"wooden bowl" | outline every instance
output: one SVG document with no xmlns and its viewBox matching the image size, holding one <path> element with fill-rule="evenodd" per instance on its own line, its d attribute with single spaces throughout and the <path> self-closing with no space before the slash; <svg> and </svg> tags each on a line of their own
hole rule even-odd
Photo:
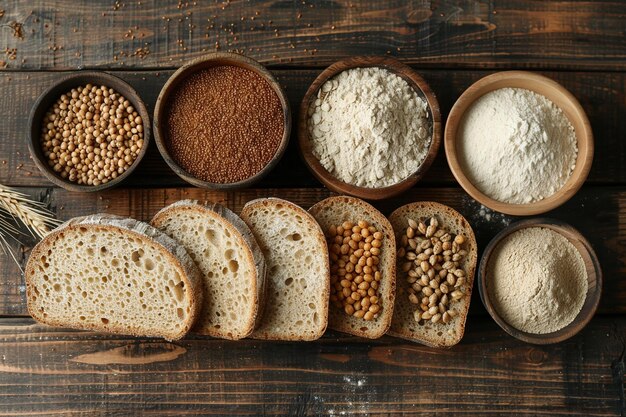
<svg viewBox="0 0 626 417">
<path fill-rule="evenodd" d="M 69 191 L 86 192 L 97 192 L 117 186 L 134 171 L 147 151 L 151 132 L 151 127 L 149 115 L 143 102 L 135 90 L 128 84 L 119 78 L 103 72 L 87 71 L 82 71 L 77 73 L 63 77 L 42 93 L 33 105 L 29 118 L 29 138 L 28 147 L 33 160 L 38 168 L 51 182 Z M 124 96 L 132 105 L 141 117 L 143 122 L 143 146 L 133 164 L 123 173 L 116 178 L 106 183 L 98 185 L 81 185 L 62 178 L 49 166 L 40 143 L 42 123 L 46 113 L 61 96 L 76 87 L 90 84 L 97 85 L 104 85 L 114 89 L 118 93 Z"/>
<path fill-rule="evenodd" d="M 491 316 L 503 330 L 512 336 L 526 342 L 536 344 L 550 344 L 560 342 L 573 336 L 582 330 L 592 318 L 596 311 L 600 301 L 602 289 L 602 273 L 600 264 L 593 249 L 587 240 L 573 227 L 561 221 L 544 218 L 535 218 L 517 222 L 504 229 L 493 238 L 484 251 L 480 262 L 478 276 L 480 297 L 485 307 Z M 494 250 L 504 238 L 520 229 L 538 227 L 551 229 L 568 239 L 580 253 L 585 264 L 587 275 L 588 289 L 582 309 L 572 322 L 565 327 L 555 332 L 543 334 L 538 334 L 523 332 L 508 324 L 499 314 L 490 300 L 489 286 L 490 278 L 487 273 L 489 260 Z"/>
<path fill-rule="evenodd" d="M 378 200 L 388 198 L 399 194 L 414 186 L 429 168 L 435 158 L 439 148 L 441 139 L 441 116 L 438 101 L 426 81 L 408 66 L 394 59 L 386 57 L 354 57 L 334 63 L 326 69 L 316 78 L 307 91 L 301 103 L 299 115 L 298 136 L 300 152 L 308 167 L 315 177 L 331 190 L 342 194 L 346 194 L 369 200 Z M 429 119 L 432 123 L 430 127 L 431 142 L 427 156 L 419 167 L 417 171 L 401 182 L 383 188 L 371 188 L 361 187 L 346 183 L 336 178 L 324 167 L 313 153 L 309 133 L 308 124 L 309 120 L 308 113 L 309 106 L 316 99 L 318 91 L 326 81 L 345 70 L 353 68 L 365 68 L 367 67 L 378 67 L 383 68 L 399 76 L 407 82 L 428 105 Z"/>
<path fill-rule="evenodd" d="M 472 84 L 459 98 L 454 105 L 447 119 L 444 137 L 445 153 L 453 175 L 468 194 L 483 205 L 491 209 L 505 214 L 523 216 L 540 214 L 556 208 L 571 198 L 580 188 L 587 177 L 591 167 L 594 150 L 593 135 L 589 121 L 582 107 L 575 97 L 561 85 L 545 76 L 523 71 L 507 71 L 493 74 L 485 77 Z M 546 97 L 561 109 L 572 124 L 575 130 L 578 149 L 576 164 L 571 176 L 561 189 L 554 194 L 540 201 L 526 204 L 514 204 L 498 201 L 486 195 L 477 189 L 466 176 L 457 156 L 457 131 L 466 110 L 479 98 L 489 92 L 502 88 L 521 88 L 533 91 Z"/>
<path fill-rule="evenodd" d="M 213 53 L 208 55 L 195 59 L 181 67 L 171 76 L 163 87 L 156 101 L 153 124 L 156 144 L 164 160 L 177 175 L 194 186 L 211 189 L 235 189 L 249 186 L 258 181 L 269 173 L 276 165 L 286 150 L 290 136 L 292 123 L 289 102 L 281 86 L 270 72 L 255 60 L 235 53 Z M 284 131 L 281 141 L 272 159 L 262 170 L 250 177 L 240 181 L 231 183 L 213 183 L 196 178 L 181 167 L 172 157 L 167 146 L 167 133 L 165 127 L 166 110 L 170 95 L 184 79 L 196 72 L 216 66 L 235 66 L 256 72 L 267 81 L 279 97 L 284 115 L 283 120 Z"/>
</svg>

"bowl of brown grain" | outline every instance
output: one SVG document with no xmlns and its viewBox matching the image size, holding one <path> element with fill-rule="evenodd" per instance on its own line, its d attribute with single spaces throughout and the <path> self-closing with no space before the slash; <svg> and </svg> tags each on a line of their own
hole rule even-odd
<svg viewBox="0 0 626 417">
<path fill-rule="evenodd" d="M 212 189 L 232 189 L 246 187 L 260 180 L 274 168 L 286 150 L 291 130 L 291 117 L 289 103 L 280 85 L 271 73 L 256 61 L 240 55 L 231 53 L 216 53 L 194 60 L 180 68 L 171 76 L 162 89 L 157 100 L 154 113 L 155 141 L 164 160 L 178 176 L 195 186 Z"/>
</svg>

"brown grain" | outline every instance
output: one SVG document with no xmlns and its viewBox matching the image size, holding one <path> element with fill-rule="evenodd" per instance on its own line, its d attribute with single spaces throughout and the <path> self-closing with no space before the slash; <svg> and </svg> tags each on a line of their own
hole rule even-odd
<svg viewBox="0 0 626 417">
<path fill-rule="evenodd" d="M 166 116 L 167 146 L 171 156 L 182 168 L 195 178 L 212 183 L 231 183 L 244 180 L 258 173 L 269 163 L 278 150 L 284 131 L 284 115 L 279 97 L 267 80 L 254 71 L 234 66 L 216 66 L 190 75 L 179 84 L 170 98 Z"/>
<path fill-rule="evenodd" d="M 445 227 L 441 226 L 436 217 L 418 220 L 408 219 L 408 226 L 400 239 L 400 245 L 397 255 L 401 264 L 400 269 L 406 276 L 408 287 L 408 300 L 415 309 L 413 314 L 416 322 L 420 323 L 427 322 L 448 324 L 456 314 L 451 307 L 452 303 L 461 299 L 464 295 L 465 271 L 460 268 L 461 261 L 468 253 L 460 246 L 467 241 L 464 235 L 452 235 Z"/>
</svg>

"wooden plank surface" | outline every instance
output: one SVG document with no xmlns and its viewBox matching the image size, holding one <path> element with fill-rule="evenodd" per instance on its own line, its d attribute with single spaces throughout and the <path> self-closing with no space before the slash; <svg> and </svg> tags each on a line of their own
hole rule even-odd
<svg viewBox="0 0 626 417">
<path fill-rule="evenodd" d="M 287 199 L 306 208 L 331 194 L 328 190 L 320 188 L 300 189 L 250 189 L 233 192 L 208 191 L 195 188 L 120 189 L 94 194 L 70 193 L 57 188 L 43 189 L 30 188 L 25 191 L 38 198 L 49 202 L 60 218 L 67 219 L 81 215 L 105 212 L 149 221 L 156 212 L 165 206 L 179 200 L 188 198 L 224 204 L 238 213 L 246 202 L 256 198 L 274 196 Z M 626 313 L 626 286 L 624 260 L 626 256 L 626 186 L 616 187 L 586 187 L 569 202 L 548 215 L 570 223 L 586 236 L 596 251 L 604 272 L 605 288 L 600 310 L 604 313 Z M 388 214 L 401 205 L 414 201 L 437 201 L 455 208 L 465 215 L 475 231 L 480 248 L 484 248 L 490 239 L 504 227 L 516 219 L 483 208 L 458 188 L 419 188 L 412 190 L 395 199 L 374 203 L 384 214 Z M 17 265 L 8 258 L 1 257 L 0 265 L 0 315 L 27 315 L 25 300 L 25 286 Z M 471 312 L 484 314 L 476 286 Z M 28 246 L 14 249 L 24 264 L 28 255 Z"/>
<path fill-rule="evenodd" d="M 626 141 L 622 140 L 626 128 L 626 73 L 584 72 L 546 72 L 544 74 L 560 82 L 578 98 L 588 115 L 596 139 L 594 163 L 589 178 L 589 183 L 600 184 L 626 183 Z M 50 186 L 31 160 L 27 149 L 28 116 L 34 101 L 49 85 L 64 73 L 44 72 L 31 72 L 9 73 L 0 73 L 0 115 L 5 116 L 0 126 L 0 183 L 18 186 Z M 444 71 L 424 70 L 420 72 L 430 84 L 440 102 L 444 120 L 457 97 L 472 83 L 491 72 L 485 71 Z M 296 187 L 319 186 L 298 155 L 297 140 L 294 133 L 287 151 L 278 166 L 260 183 L 258 187 Z M 187 184 L 170 170 L 161 157 L 153 143 L 140 167 L 126 182 L 126 186 L 179 186 Z M 133 85 L 145 102 L 151 114 L 160 90 L 172 71 L 147 71 L 137 72 L 117 71 L 113 72 Z M 287 92 L 295 120 L 304 93 L 315 77 L 319 74 L 320 70 L 278 70 L 274 72 Z M 427 184 L 451 184 L 455 182 L 446 162 L 442 144 L 437 160 L 421 182 Z"/>
<path fill-rule="evenodd" d="M 626 4 L 623 0 L 587 2 L 578 1 L 478 0 L 403 1 L 399 0 L 342 1 L 300 0 L 247 1 L 241 0 L 160 2 L 156 0 L 103 2 L 77 1 L 13 0 L 1 2 L 5 15 L 0 21 L 0 48 L 7 51 L 0 59 L 10 69 L 145 68 L 171 68 L 215 49 L 242 52 L 269 65 L 325 66 L 346 56 L 363 55 L 390 55 L 425 66 L 490 68 L 494 67 L 592 69 L 622 70 L 626 68 Z M 19 33 L 10 25 L 13 21 L 22 26 Z"/>
<path fill-rule="evenodd" d="M 464 342 L 449 351 L 436 350 L 388 337 L 372 341 L 334 333 L 326 336 L 316 343 L 277 343 L 247 340 L 232 342 L 191 336 L 175 343 L 50 328 L 35 324 L 29 319 L 0 319 L 0 391 L 2 395 L 0 414 L 49 416 L 62 414 L 101 415 L 323 415 L 380 415 L 423 414 L 503 415 L 514 409 L 516 415 L 564 415 L 607 416 L 624 415 L 624 337 L 626 318 L 597 317 L 584 331 L 565 343 L 544 347 L 525 344 L 505 334 L 488 317 L 469 322 Z"/>
<path fill-rule="evenodd" d="M 250 199 L 268 196 L 284 197 L 306 208 L 330 194 L 308 172 L 298 155 L 295 138 L 277 168 L 255 188 L 233 192 L 207 191 L 189 187 L 168 169 L 153 143 L 144 161 L 122 188 L 97 194 L 78 194 L 51 187 L 30 160 L 26 146 L 27 116 L 36 97 L 66 70 L 93 68 L 111 71 L 134 85 L 151 111 L 159 91 L 175 67 L 214 50 L 241 52 L 269 66 L 287 91 L 295 117 L 302 95 L 323 67 L 345 57 L 365 54 L 394 56 L 414 66 L 432 86 L 440 101 L 444 120 L 455 100 L 472 82 L 498 69 L 536 69 L 563 84 L 580 100 L 590 118 L 596 141 L 594 164 L 586 185 L 570 202 L 546 215 L 569 222 L 587 236 L 597 253 L 604 271 L 605 286 L 598 316 L 576 337 L 554 346 L 531 346 L 507 336 L 486 313 L 475 289 L 465 339 L 451 350 L 436 350 L 388 337 L 371 341 L 330 332 L 319 341 L 310 343 L 230 342 L 192 336 L 175 343 L 52 328 L 36 324 L 27 317 L 24 282 L 16 263 L 0 256 L 0 415 L 310 415 L 376 415 L 413 414 L 626 416 L 626 406 L 626 140 L 626 0 L 599 1 L 464 0 L 360 1 L 292 0 L 134 1 L 0 0 L 0 160 L 0 182 L 48 202 L 61 219 L 97 212 L 107 212 L 147 220 L 165 205 L 186 197 L 219 202 L 238 212 Z M 481 248 L 514 218 L 485 210 L 458 187 L 446 164 L 442 147 L 435 163 L 422 182 L 403 196 L 375 204 L 386 214 L 404 203 L 432 199 L 459 209 L 474 227 Z M 33 242 L 26 238 L 23 245 L 12 245 L 23 266 Z"/>
</svg>

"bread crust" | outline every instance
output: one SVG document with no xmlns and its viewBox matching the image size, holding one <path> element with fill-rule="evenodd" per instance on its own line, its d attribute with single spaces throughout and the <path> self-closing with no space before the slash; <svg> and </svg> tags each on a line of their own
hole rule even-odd
<svg viewBox="0 0 626 417">
<path fill-rule="evenodd" d="M 325 270 L 326 271 L 323 281 L 322 299 L 326 300 L 320 320 L 322 324 L 314 336 L 306 336 L 294 334 L 287 335 L 283 334 L 278 335 L 270 332 L 263 332 L 258 330 L 252 333 L 251 337 L 255 339 L 266 340 L 306 341 L 316 340 L 324 334 L 328 324 L 328 302 L 330 291 L 330 273 L 328 256 L 324 257 Z M 293 203 L 283 199 L 270 197 L 271 198 L 261 198 L 249 201 L 242 210 L 241 215 L 243 221 L 249 223 L 248 218 L 248 213 L 252 210 L 259 207 L 266 207 L 271 208 L 277 204 L 282 204 L 290 210 L 302 216 L 310 222 L 310 226 L 316 228 L 319 233 L 312 237 L 317 241 L 315 246 L 324 248 L 324 254 L 328 253 L 326 242 L 324 238 L 323 232 L 316 220 L 305 210 L 299 206 Z M 322 270 L 320 273 L 325 274 Z"/>
<path fill-rule="evenodd" d="M 250 315 L 247 319 L 247 329 L 237 336 L 229 336 L 229 329 L 209 330 L 203 328 L 204 317 L 200 317 L 192 331 L 195 333 L 233 340 L 248 337 L 261 320 L 264 306 L 266 287 L 265 283 L 266 277 L 266 263 L 261 250 L 247 224 L 233 212 L 220 204 L 214 203 L 201 204 L 196 200 L 181 200 L 162 209 L 154 216 L 150 223 L 154 227 L 160 229 L 167 217 L 175 215 L 177 212 L 194 211 L 204 216 L 209 216 L 221 223 L 232 232 L 234 238 L 239 242 L 238 246 L 244 249 L 248 254 L 247 259 L 251 259 L 250 268 L 255 273 L 251 283 L 255 294 L 254 307 Z M 207 295 L 205 293 L 205 300 L 209 302 Z"/>
<path fill-rule="evenodd" d="M 142 337 L 162 337 L 168 340 L 178 340 L 185 336 L 197 319 L 202 303 L 202 286 L 200 271 L 184 249 L 168 236 L 144 222 L 108 214 L 98 214 L 76 218 L 68 221 L 61 225 L 49 234 L 33 248 L 25 269 L 28 313 L 38 322 L 52 326 L 91 330 Z M 84 324 L 62 321 L 43 317 L 34 309 L 31 301 L 33 296 L 33 284 L 30 277 L 34 272 L 33 263 L 49 250 L 53 250 L 55 241 L 62 237 L 62 233 L 82 227 L 96 228 L 103 231 L 128 233 L 141 240 L 147 245 L 154 245 L 160 248 L 165 256 L 179 269 L 180 275 L 188 289 L 186 293 L 191 309 L 190 313 L 182 330 L 177 333 L 160 332 L 152 334 L 148 334 L 136 326 L 129 329 L 117 327 L 113 325 L 105 326 L 97 324 Z"/>
<path fill-rule="evenodd" d="M 334 196 L 323 200 L 312 206 L 309 211 L 325 231 L 332 225 L 338 225 L 346 221 L 355 222 L 361 220 L 367 220 L 384 234 L 383 249 L 379 266 L 384 266 L 381 270 L 382 276 L 380 290 L 382 312 L 377 319 L 370 322 L 347 315 L 342 311 L 330 307 L 329 320 L 329 328 L 362 337 L 373 339 L 383 336 L 389 329 L 393 314 L 396 288 L 396 243 L 392 226 L 386 217 L 370 204 L 358 198 L 346 196 Z M 331 206 L 344 205 L 348 207 L 348 211 L 338 210 Z M 330 214 L 324 214 L 327 209 Z"/>
<path fill-rule="evenodd" d="M 399 207 L 389 217 L 398 242 L 406 229 L 409 217 L 415 220 L 429 218 L 433 215 L 437 216 L 441 226 L 450 231 L 462 231 L 466 238 L 468 254 L 463 262 L 463 268 L 467 274 L 466 293 L 463 299 L 464 304 L 461 313 L 449 324 L 454 325 L 454 336 L 448 340 L 418 326 L 416 331 L 410 330 L 411 325 L 416 326 L 412 315 L 402 314 L 406 309 L 400 307 L 411 305 L 407 296 L 398 296 L 396 302 L 396 309 L 389 332 L 390 335 L 426 345 L 431 347 L 448 348 L 457 344 L 463 338 L 467 315 L 470 303 L 477 261 L 477 245 L 475 235 L 469 223 L 460 213 L 448 206 L 435 202 L 426 202 L 416 202 Z M 398 273 L 398 288 L 408 287 L 405 273 Z M 399 258 L 398 262 L 403 262 Z"/>
</svg>

